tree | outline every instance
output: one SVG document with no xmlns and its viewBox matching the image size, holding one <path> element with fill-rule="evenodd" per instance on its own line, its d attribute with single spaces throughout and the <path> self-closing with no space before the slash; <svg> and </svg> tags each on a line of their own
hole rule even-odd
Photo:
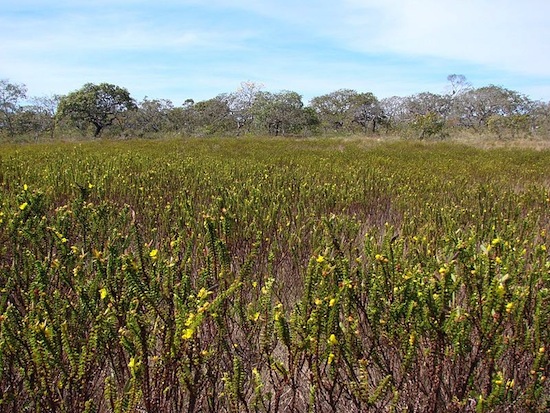
<svg viewBox="0 0 550 413">
<path fill-rule="evenodd" d="M 14 117 L 14 127 L 17 133 L 22 134 L 32 134 L 36 140 L 48 133 L 51 139 L 54 135 L 55 123 L 55 114 L 61 96 L 53 95 L 52 96 L 32 97 L 29 105 L 22 106 L 18 112 Z"/>
<path fill-rule="evenodd" d="M 353 99 L 352 112 L 353 110 L 353 121 L 360 125 L 363 129 L 364 132 L 367 132 L 371 123 L 372 125 L 372 132 L 376 132 L 376 126 L 386 118 L 378 100 L 372 92 L 358 94 Z"/>
<path fill-rule="evenodd" d="M 394 96 L 381 99 L 380 104 L 381 110 L 385 117 L 385 124 L 387 129 L 398 129 L 406 126 L 409 119 L 409 116 L 407 106 L 407 98 L 398 96 Z"/>
<path fill-rule="evenodd" d="M 447 79 L 449 83 L 449 95 L 452 97 L 459 95 L 471 89 L 472 87 L 470 83 L 464 75 L 460 74 L 452 74 L 447 76 Z"/>
<path fill-rule="evenodd" d="M 316 112 L 322 125 L 328 130 L 336 131 L 345 130 L 352 131 L 356 129 L 358 124 L 366 133 L 370 128 L 374 133 L 378 124 L 386 118 L 378 100 L 372 92 L 362 93 L 349 89 L 341 89 L 325 95 L 314 97 L 311 101 L 310 105 Z"/>
<path fill-rule="evenodd" d="M 532 102 L 525 96 L 517 92 L 498 86 L 491 85 L 489 86 L 469 90 L 461 95 L 457 106 L 460 111 L 456 114 L 461 125 L 478 129 L 487 127 L 489 120 L 499 116 L 525 115 L 529 114 L 532 108 Z"/>
<path fill-rule="evenodd" d="M 432 113 L 445 120 L 450 112 L 450 100 L 448 96 L 436 94 L 429 92 L 424 92 L 413 95 L 407 98 L 406 104 L 409 114 L 414 119 L 418 116 L 426 115 Z"/>
<path fill-rule="evenodd" d="M 253 115 L 251 110 L 257 97 L 261 91 L 263 85 L 250 81 L 241 82 L 239 89 L 235 92 L 226 95 L 228 105 L 236 122 L 238 134 L 242 131 L 249 132 L 254 119 Z"/>
<path fill-rule="evenodd" d="M 297 132 L 305 125 L 306 119 L 301 95 L 292 91 L 282 91 L 278 93 L 262 92 L 258 92 L 251 110 L 256 123 L 261 130 L 265 130 L 270 134 L 277 136 Z"/>
<path fill-rule="evenodd" d="M 106 127 L 112 126 L 115 121 L 119 121 L 125 112 L 136 109 L 136 104 L 126 89 L 118 86 L 106 83 L 97 84 L 87 83 L 80 89 L 65 96 L 61 100 L 58 107 L 57 115 L 59 119 L 67 118 L 78 127 L 83 128 L 90 124 L 95 128 L 94 133 L 94 137 L 98 137 Z"/>
<path fill-rule="evenodd" d="M 355 90 L 347 89 L 341 89 L 330 93 L 316 97 L 311 100 L 310 105 L 317 113 L 321 123 L 325 128 L 325 130 L 331 130 L 336 131 L 344 129 L 345 126 L 348 126 L 353 119 L 353 115 L 350 110 L 354 107 L 354 100 L 358 94 Z"/>
<path fill-rule="evenodd" d="M 550 102 L 542 102 L 538 101 L 533 103 L 531 113 L 531 123 L 530 130 L 535 134 L 546 138 L 550 136 Z"/>
<path fill-rule="evenodd" d="M 225 133 L 235 128 L 235 124 L 228 102 L 227 95 L 221 94 L 214 98 L 199 102 L 193 105 L 193 109 L 195 121 L 196 132 L 200 135 L 206 135 L 218 133 Z"/>
<path fill-rule="evenodd" d="M 15 119 L 16 116 L 22 109 L 20 101 L 26 99 L 27 87 L 23 84 L 17 84 L 11 83 L 6 79 L 2 79 L 0 82 L 0 131 L 6 131 L 9 136 L 14 136 L 16 132 Z"/>
<path fill-rule="evenodd" d="M 130 127 L 140 135 L 148 133 L 153 133 L 166 132 L 175 129 L 175 125 L 173 125 L 170 118 L 170 114 L 174 108 L 174 107 L 171 101 L 166 99 L 148 99 L 146 96 L 138 105 L 137 110 L 129 112 L 128 118 L 126 121 Z"/>
</svg>

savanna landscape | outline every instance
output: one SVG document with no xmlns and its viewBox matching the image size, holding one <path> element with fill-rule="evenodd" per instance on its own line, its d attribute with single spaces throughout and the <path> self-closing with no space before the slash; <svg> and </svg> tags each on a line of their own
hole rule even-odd
<svg viewBox="0 0 550 413">
<path fill-rule="evenodd" d="M 550 407 L 549 361 L 550 329 L 550 158 L 546 106 L 499 87 L 453 89 L 447 96 L 429 94 L 393 101 L 393 112 L 373 95 L 336 91 L 305 107 L 294 94 L 264 94 L 248 83 L 235 94 L 177 107 L 162 101 L 134 103 L 122 88 L 105 85 L 89 85 L 56 101 L 50 114 L 29 107 L 4 105 L 0 154 L 0 412 L 546 412 Z M 449 79 L 463 86 L 464 78 Z"/>
</svg>

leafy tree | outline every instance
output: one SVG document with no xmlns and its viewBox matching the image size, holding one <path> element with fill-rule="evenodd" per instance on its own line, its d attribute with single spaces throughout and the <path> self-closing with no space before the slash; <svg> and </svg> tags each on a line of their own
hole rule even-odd
<svg viewBox="0 0 550 413">
<path fill-rule="evenodd" d="M 448 96 L 426 92 L 422 92 L 409 97 L 407 99 L 406 105 L 410 116 L 414 119 L 420 115 L 434 114 L 444 119 L 446 119 L 450 111 L 450 100 Z"/>
<path fill-rule="evenodd" d="M 259 92 L 251 109 L 252 113 L 259 128 L 265 130 L 270 134 L 275 136 L 298 132 L 304 125 L 306 119 L 301 95 L 296 92 L 290 91 L 283 91 L 278 93 L 263 92 Z"/>
<path fill-rule="evenodd" d="M 381 110 L 385 117 L 385 122 L 386 128 L 391 129 L 401 128 L 406 126 L 409 119 L 407 104 L 407 98 L 398 96 L 394 96 L 390 97 L 381 99 L 380 104 Z"/>
<path fill-rule="evenodd" d="M 198 116 L 195 107 L 195 103 L 193 99 L 186 99 L 182 106 L 174 107 L 167 112 L 168 120 L 174 132 L 185 135 L 192 135 L 195 131 L 197 127 Z"/>
<path fill-rule="evenodd" d="M 136 109 L 136 104 L 126 89 L 118 86 L 106 83 L 97 84 L 87 83 L 80 89 L 65 96 L 60 101 L 57 113 L 59 119 L 67 118 L 74 124 L 83 129 L 90 124 L 95 128 L 94 137 L 98 137 L 106 127 L 112 126 L 115 121 L 120 121 L 124 113 L 128 111 Z"/>
<path fill-rule="evenodd" d="M 254 117 L 252 112 L 252 108 L 256 99 L 260 93 L 263 85 L 250 81 L 242 82 L 238 90 L 226 96 L 229 107 L 237 124 L 237 130 L 239 134 L 242 131 L 249 132 L 254 120 Z"/>
<path fill-rule="evenodd" d="M 350 122 L 353 118 L 351 111 L 354 107 L 354 100 L 357 96 L 357 92 L 355 90 L 347 89 L 341 89 L 330 93 L 316 97 L 314 97 L 311 101 L 310 105 L 317 113 L 322 124 L 326 130 L 331 130 L 336 131 L 344 129 L 345 126 L 349 126 Z"/>
<path fill-rule="evenodd" d="M 38 139 L 42 136 L 48 134 L 50 138 L 54 138 L 55 122 L 55 115 L 60 98 L 59 94 L 50 96 L 36 97 L 30 99 L 30 105 L 23 106 L 15 119 L 17 133 L 32 134 L 35 139 Z"/>
<path fill-rule="evenodd" d="M 166 99 L 148 99 L 146 96 L 137 106 L 137 110 L 133 111 L 129 111 L 125 121 L 127 126 L 141 135 L 148 133 L 155 133 L 171 131 L 175 128 L 170 119 L 170 114 L 174 107 L 171 101 Z"/>
<path fill-rule="evenodd" d="M 488 125 L 489 119 L 499 116 L 526 115 L 531 111 L 532 103 L 527 97 L 515 91 L 509 90 L 499 86 L 490 85 L 488 86 L 469 90 L 461 96 L 459 105 L 460 111 L 457 115 L 462 126 L 471 127 L 478 130 L 482 129 Z"/>
<path fill-rule="evenodd" d="M 353 102 L 353 121 L 360 125 L 366 133 L 368 131 L 371 124 L 372 124 L 372 132 L 375 132 L 377 125 L 385 119 L 385 116 L 378 100 L 370 91 L 366 93 L 361 93 L 354 97 Z"/>
<path fill-rule="evenodd" d="M 231 130 L 236 126 L 228 103 L 227 95 L 221 94 L 214 98 L 199 102 L 193 105 L 193 109 L 195 117 L 195 123 L 196 131 L 201 135 L 227 132 Z"/>
<path fill-rule="evenodd" d="M 531 111 L 530 112 L 531 125 L 530 128 L 532 132 L 536 134 L 541 136 L 546 137 L 550 136 L 550 102 L 539 102 L 533 102 Z"/>
<path fill-rule="evenodd" d="M 27 87 L 23 84 L 17 84 L 11 83 L 6 79 L 2 79 L 0 82 L 0 131 L 5 131 L 10 136 L 14 136 L 16 133 L 15 117 L 22 109 L 20 101 L 26 99 Z"/>
<path fill-rule="evenodd" d="M 385 117 L 380 103 L 373 93 L 368 92 L 366 93 L 358 93 L 357 91 L 349 89 L 341 89 L 331 93 L 313 98 L 310 105 L 317 113 L 322 125 L 328 130 L 336 131 L 343 130 L 353 131 L 358 124 L 365 132 L 370 129 L 375 132 L 377 126 Z"/>
<path fill-rule="evenodd" d="M 446 136 L 444 131 L 445 123 L 441 116 L 433 112 L 429 112 L 425 114 L 418 114 L 413 122 L 411 126 L 418 134 L 418 138 L 421 139 L 437 137 L 442 138 Z"/>
</svg>

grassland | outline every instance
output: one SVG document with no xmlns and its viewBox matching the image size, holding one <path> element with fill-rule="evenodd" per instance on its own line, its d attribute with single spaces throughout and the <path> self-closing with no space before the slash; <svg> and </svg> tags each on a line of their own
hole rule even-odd
<svg viewBox="0 0 550 413">
<path fill-rule="evenodd" d="M 482 149 L 452 143 L 378 142 L 356 140 L 213 139 L 39 144 L 0 147 L 0 412 L 77 412 L 387 412 L 546 412 L 550 407 L 549 363 L 550 333 L 550 150 L 504 148 Z"/>
</svg>

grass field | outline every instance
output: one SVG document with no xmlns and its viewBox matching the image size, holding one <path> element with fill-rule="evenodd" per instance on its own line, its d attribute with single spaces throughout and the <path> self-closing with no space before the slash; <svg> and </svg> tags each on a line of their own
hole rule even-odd
<svg viewBox="0 0 550 413">
<path fill-rule="evenodd" d="M 513 148 L 482 149 L 452 143 L 384 142 L 330 139 L 213 139 L 38 144 L 0 147 L 0 411 L 5 412 L 404 412 L 547 412 L 550 408 L 549 362 L 550 332 L 550 151 Z"/>
</svg>

